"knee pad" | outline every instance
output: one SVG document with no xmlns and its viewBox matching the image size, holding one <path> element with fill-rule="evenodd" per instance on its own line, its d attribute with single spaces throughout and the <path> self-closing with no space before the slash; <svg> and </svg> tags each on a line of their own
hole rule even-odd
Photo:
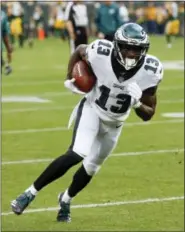
<svg viewBox="0 0 185 232">
<path fill-rule="evenodd" d="M 87 161 L 89 160 L 84 160 L 83 165 L 88 175 L 93 176 L 94 175 L 100 170 L 101 166 L 102 165 L 97 165 L 97 164 Z"/>
</svg>

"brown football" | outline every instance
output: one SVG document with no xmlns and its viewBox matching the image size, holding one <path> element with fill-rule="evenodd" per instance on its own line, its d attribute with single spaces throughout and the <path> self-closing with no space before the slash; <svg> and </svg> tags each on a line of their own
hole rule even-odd
<svg viewBox="0 0 185 232">
<path fill-rule="evenodd" d="M 91 69 L 86 62 L 81 60 L 82 61 L 79 61 L 74 65 L 72 73 L 72 78 L 76 79 L 75 80 L 74 85 L 80 90 L 87 93 L 88 92 L 92 89 L 96 82 L 96 78 Z"/>
</svg>

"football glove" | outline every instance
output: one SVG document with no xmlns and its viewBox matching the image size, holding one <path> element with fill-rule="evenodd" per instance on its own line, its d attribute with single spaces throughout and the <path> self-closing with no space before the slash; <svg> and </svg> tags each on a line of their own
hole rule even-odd
<svg viewBox="0 0 185 232">
<path fill-rule="evenodd" d="M 134 102 L 133 103 L 133 108 L 137 108 L 141 106 L 139 105 L 143 104 L 140 102 L 140 99 L 142 95 L 142 91 L 139 86 L 136 82 L 131 82 L 133 83 L 130 83 L 126 86 L 125 93 L 129 95 L 133 98 Z"/>
<path fill-rule="evenodd" d="M 74 78 L 72 79 L 68 80 L 70 79 L 65 80 L 64 85 L 64 86 L 70 90 L 74 93 L 81 94 L 83 95 L 87 93 L 81 91 L 74 85 L 75 79 Z"/>
</svg>

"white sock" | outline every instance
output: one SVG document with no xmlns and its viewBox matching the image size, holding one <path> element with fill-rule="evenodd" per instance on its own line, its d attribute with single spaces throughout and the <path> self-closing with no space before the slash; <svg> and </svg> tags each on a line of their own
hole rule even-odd
<svg viewBox="0 0 185 232">
<path fill-rule="evenodd" d="M 7 62 L 6 61 L 5 67 L 9 67 L 9 63 Z"/>
<path fill-rule="evenodd" d="M 66 203 L 71 203 L 69 202 L 73 199 L 69 196 L 68 192 L 68 188 L 64 193 L 62 198 L 62 202 L 63 201 Z"/>
<path fill-rule="evenodd" d="M 30 191 L 32 193 L 30 194 L 37 195 L 38 191 L 35 189 L 34 185 L 32 185 L 27 189 L 24 191 L 26 192 Z"/>
</svg>

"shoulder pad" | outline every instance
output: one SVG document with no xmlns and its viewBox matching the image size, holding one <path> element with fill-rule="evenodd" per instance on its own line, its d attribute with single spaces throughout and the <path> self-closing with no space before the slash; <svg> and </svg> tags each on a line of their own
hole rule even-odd
<svg viewBox="0 0 185 232">
<path fill-rule="evenodd" d="M 96 40 L 90 44 L 88 46 L 86 50 L 86 56 L 87 62 L 88 60 L 91 64 L 95 58 L 105 57 L 108 57 L 111 53 L 113 47 L 113 43 L 107 40 L 103 39 L 98 39 Z"/>
<path fill-rule="evenodd" d="M 155 82 L 156 80 L 156 85 L 162 80 L 163 76 L 163 66 L 160 60 L 156 57 L 152 55 L 146 55 L 145 59 L 144 66 L 143 66 L 145 70 L 146 71 L 148 76 L 150 76 Z"/>
</svg>

